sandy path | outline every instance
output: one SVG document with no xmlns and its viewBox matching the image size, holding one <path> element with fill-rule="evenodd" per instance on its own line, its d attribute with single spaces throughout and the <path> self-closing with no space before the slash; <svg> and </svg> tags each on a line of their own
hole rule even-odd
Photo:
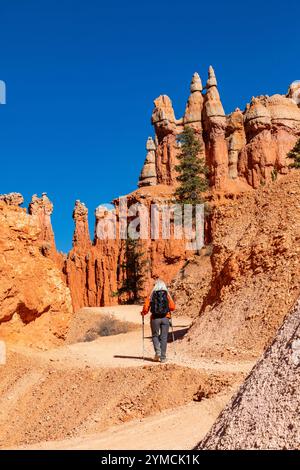
<svg viewBox="0 0 300 470">
<path fill-rule="evenodd" d="M 27 449 L 178 449 L 189 449 L 196 445 L 207 432 L 233 393 L 233 389 L 228 389 L 211 398 L 166 410 L 151 416 L 112 426 L 106 430 L 92 435 L 84 435 L 58 441 L 49 441 L 20 447 Z M 44 364 L 45 368 L 66 369 L 88 367 L 93 369 L 114 368 L 142 367 L 146 369 L 151 366 L 163 367 L 158 363 L 152 362 L 153 351 L 150 333 L 149 316 L 146 320 L 145 360 L 142 360 L 142 337 L 140 328 L 120 335 L 99 338 L 94 341 L 68 345 L 49 351 L 39 351 L 13 345 L 12 349 L 21 353 L 40 365 Z M 224 361 L 205 358 L 198 360 L 192 359 L 178 348 L 178 341 L 168 345 L 168 355 L 170 363 L 215 373 L 249 372 L 254 363 L 249 361 Z M 118 306 L 83 310 L 87 315 L 112 314 L 121 320 L 129 321 L 141 325 L 140 306 Z M 182 317 L 173 317 L 174 334 L 178 337 L 189 327 L 191 319 Z M 16 388 L 18 397 L 26 383 L 21 381 Z M 29 378 L 33 381 L 38 378 L 34 375 Z"/>
</svg>

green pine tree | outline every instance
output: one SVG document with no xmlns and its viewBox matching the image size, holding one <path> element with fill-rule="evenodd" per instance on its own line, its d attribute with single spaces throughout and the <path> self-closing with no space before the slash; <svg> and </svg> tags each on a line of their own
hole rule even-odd
<svg viewBox="0 0 300 470">
<path fill-rule="evenodd" d="M 295 168 L 299 169 L 300 167 L 300 139 L 299 139 L 292 150 L 288 153 L 288 157 L 293 159 L 294 161 L 289 165 L 291 168 Z"/>
<path fill-rule="evenodd" d="M 148 262 L 145 258 L 145 254 L 142 250 L 140 240 L 136 240 L 129 237 L 126 241 L 125 256 L 125 262 L 121 264 L 120 268 L 124 271 L 124 280 L 122 286 L 118 290 L 116 294 L 119 296 L 126 294 L 127 303 L 140 303 L 142 299 L 142 294 Z"/>
<path fill-rule="evenodd" d="M 179 164 L 174 167 L 178 174 L 177 179 L 179 185 L 174 194 L 177 201 L 181 203 L 185 203 L 194 204 L 203 203 L 202 193 L 206 191 L 208 187 L 208 169 L 203 158 L 199 157 L 202 147 L 196 136 L 195 130 L 191 127 L 185 126 L 184 130 L 179 136 L 178 141 L 181 145 L 181 151 L 178 156 Z"/>
</svg>

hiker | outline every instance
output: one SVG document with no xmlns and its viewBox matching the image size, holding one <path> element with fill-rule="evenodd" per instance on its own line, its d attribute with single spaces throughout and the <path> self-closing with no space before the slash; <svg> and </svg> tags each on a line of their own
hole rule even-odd
<svg viewBox="0 0 300 470">
<path fill-rule="evenodd" d="M 151 323 L 152 339 L 155 352 L 154 361 L 165 363 L 167 360 L 166 355 L 168 334 L 171 320 L 171 314 L 170 312 L 175 310 L 175 304 L 168 291 L 166 284 L 162 280 L 158 279 L 155 284 L 150 296 L 145 301 L 141 315 L 146 315 L 151 310 Z"/>
</svg>

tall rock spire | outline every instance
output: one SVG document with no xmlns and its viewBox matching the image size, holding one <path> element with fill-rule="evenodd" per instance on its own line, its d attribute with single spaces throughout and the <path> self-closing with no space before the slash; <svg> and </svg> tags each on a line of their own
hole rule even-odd
<svg viewBox="0 0 300 470">
<path fill-rule="evenodd" d="M 156 134 L 159 139 L 175 131 L 176 127 L 176 120 L 174 111 L 171 99 L 166 95 L 161 95 L 154 100 L 154 109 L 152 113 L 152 124 L 154 125 Z"/>
<path fill-rule="evenodd" d="M 208 137 L 207 142 L 208 164 L 210 168 L 211 182 L 212 185 L 215 189 L 220 190 L 224 189 L 228 176 L 228 153 L 227 144 L 225 136 L 226 128 L 226 117 L 223 106 L 221 102 L 217 86 L 217 82 L 214 70 L 212 66 L 210 66 L 208 71 L 207 92 L 205 96 L 204 109 L 204 124 Z"/>
<path fill-rule="evenodd" d="M 56 249 L 55 244 L 54 235 L 51 222 L 51 215 L 53 211 L 53 206 L 52 202 L 48 199 L 47 193 L 44 192 L 40 198 L 36 195 L 33 195 L 31 201 L 29 205 L 28 211 L 37 221 L 41 229 L 41 232 L 39 238 L 42 243 L 43 241 L 43 253 L 48 256 L 56 255 Z"/>
<path fill-rule="evenodd" d="M 73 236 L 73 246 L 77 248 L 81 248 L 85 249 L 90 247 L 91 243 L 88 222 L 88 210 L 84 203 L 83 204 L 80 200 L 76 200 L 75 205 L 73 212 L 73 219 L 75 224 L 75 228 Z"/>
<path fill-rule="evenodd" d="M 238 107 L 235 111 L 228 116 L 227 121 L 228 146 L 229 160 L 229 178 L 234 179 L 238 178 L 238 160 L 241 149 L 245 146 L 246 142 L 246 138 L 244 126 L 244 118 L 242 113 Z"/>
<path fill-rule="evenodd" d="M 193 75 L 191 83 L 190 88 L 191 93 L 188 99 L 183 120 L 183 124 L 193 128 L 196 132 L 197 137 L 200 143 L 202 150 L 200 154 L 201 157 L 205 157 L 205 148 L 203 139 L 202 118 L 203 106 L 202 83 L 199 75 L 196 71 Z"/>
<path fill-rule="evenodd" d="M 202 111 L 203 107 L 202 84 L 199 74 L 195 72 L 192 78 L 190 89 L 191 93 L 188 100 L 186 107 L 183 121 L 185 125 L 196 124 L 196 128 L 200 131 L 202 130 Z"/>
<path fill-rule="evenodd" d="M 156 146 L 152 138 L 153 137 L 149 137 L 147 141 L 146 146 L 147 153 L 144 165 L 140 175 L 138 186 L 140 187 L 145 186 L 153 186 L 157 184 L 156 163 L 156 158 L 155 154 Z"/>
<path fill-rule="evenodd" d="M 157 183 L 160 183 L 169 185 L 173 183 L 175 178 L 175 172 L 174 168 L 176 164 L 176 160 L 177 144 L 176 140 L 178 132 L 178 121 L 176 120 L 171 99 L 166 95 L 162 95 L 154 100 L 154 109 L 152 115 L 152 124 L 154 125 L 155 133 L 155 142 L 157 142 L 156 155 L 156 161 Z"/>
<path fill-rule="evenodd" d="M 208 71 L 208 78 L 206 86 L 207 89 L 213 86 L 217 86 L 217 81 L 216 77 L 215 72 L 212 66 L 210 64 Z"/>
<path fill-rule="evenodd" d="M 198 73 L 196 71 L 193 75 L 191 83 L 190 88 L 191 93 L 193 93 L 197 91 L 201 92 L 203 88 L 202 86 L 202 82 L 200 77 Z"/>
</svg>

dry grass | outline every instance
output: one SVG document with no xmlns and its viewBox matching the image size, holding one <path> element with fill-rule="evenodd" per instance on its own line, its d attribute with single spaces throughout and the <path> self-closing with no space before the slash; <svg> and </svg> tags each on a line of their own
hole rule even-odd
<svg viewBox="0 0 300 470">
<path fill-rule="evenodd" d="M 86 332 L 84 336 L 81 340 L 83 342 L 89 342 L 93 341 L 99 337 L 108 336 L 118 335 L 119 334 L 126 333 L 134 329 L 134 325 L 131 323 L 126 321 L 122 321 L 117 319 L 112 315 L 109 314 L 104 316 L 93 326 Z"/>
</svg>

